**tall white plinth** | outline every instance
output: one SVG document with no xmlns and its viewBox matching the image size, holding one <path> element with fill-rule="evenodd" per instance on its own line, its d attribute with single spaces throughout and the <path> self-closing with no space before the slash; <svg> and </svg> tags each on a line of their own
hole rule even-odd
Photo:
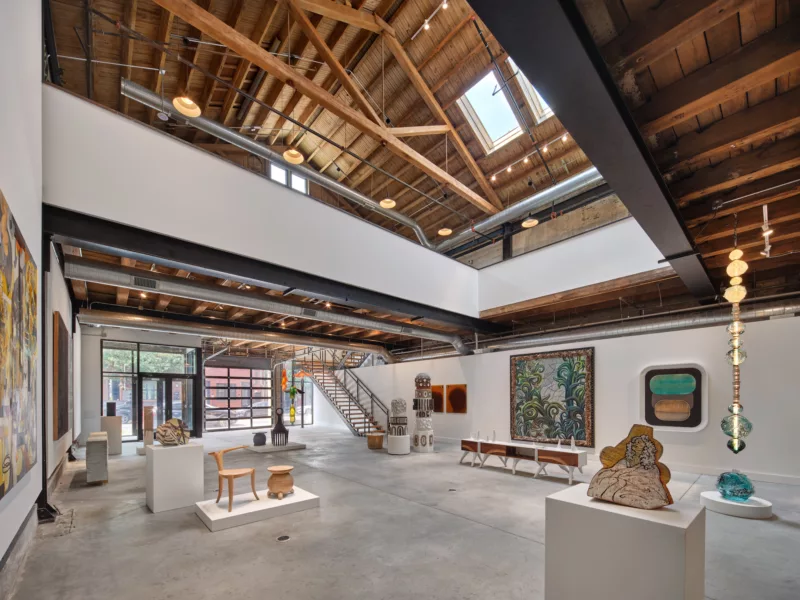
<svg viewBox="0 0 800 600">
<path fill-rule="evenodd" d="M 656 510 L 643 510 L 612 504 L 586 496 L 588 484 L 580 484 L 546 497 L 545 600 L 574 600 L 585 598 L 596 600 L 704 600 L 705 532 L 705 508 L 691 504 L 675 505 Z"/>
<path fill-rule="evenodd" d="M 409 454 L 411 450 L 410 445 L 410 435 L 398 436 L 388 435 L 388 453 L 392 455 L 404 455 Z"/>
<path fill-rule="evenodd" d="M 122 416 L 101 416 L 101 431 L 108 433 L 108 455 L 118 455 L 122 453 Z"/>
<path fill-rule="evenodd" d="M 146 447 L 146 498 L 148 508 L 155 513 L 193 505 L 204 499 L 203 445 L 190 443 L 186 445 L 172 446 L 151 445 Z"/>
</svg>

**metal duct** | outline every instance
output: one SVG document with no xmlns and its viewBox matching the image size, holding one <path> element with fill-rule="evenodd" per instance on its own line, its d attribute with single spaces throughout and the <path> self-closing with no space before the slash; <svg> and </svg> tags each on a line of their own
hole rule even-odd
<svg viewBox="0 0 800 600">
<path fill-rule="evenodd" d="M 204 117 L 188 118 L 177 112 L 169 101 L 164 100 L 158 95 L 146 88 L 127 79 L 121 79 L 121 94 L 156 110 L 163 112 L 179 122 L 187 122 L 194 127 L 244 150 L 297 173 L 321 186 L 334 192 L 361 206 L 412 229 L 423 246 L 434 250 L 434 244 L 428 239 L 418 222 L 396 211 L 384 209 L 379 203 L 355 190 L 350 188 L 304 164 L 296 165 L 288 163 L 281 154 L 254 140 L 217 122 Z"/>
<path fill-rule="evenodd" d="M 459 336 L 408 324 L 377 319 L 329 310 L 319 310 L 302 303 L 242 290 L 235 290 L 215 285 L 134 269 L 114 266 L 73 256 L 66 256 L 64 273 L 66 278 L 132 289 L 146 292 L 157 293 L 249 309 L 275 313 L 294 317 L 412 337 L 449 343 L 461 354 L 472 354 Z"/>
<path fill-rule="evenodd" d="M 396 362 L 393 355 L 383 347 L 369 344 L 343 342 L 326 339 L 292 335 L 288 332 L 262 332 L 238 328 L 196 323 L 186 323 L 165 318 L 158 318 L 141 315 L 93 310 L 81 310 L 78 315 L 78 321 L 83 325 L 105 326 L 179 334 L 258 342 L 288 344 L 298 346 L 312 346 L 339 350 L 377 353 L 390 363 Z"/>
<path fill-rule="evenodd" d="M 522 218 L 528 214 L 567 200 L 581 193 L 604 183 L 604 179 L 595 167 L 591 167 L 551 187 L 545 189 L 475 224 L 471 227 L 436 245 L 435 250 L 440 253 L 456 247 L 476 237 L 479 233 L 486 234 L 505 223 Z M 613 191 L 609 190 L 608 195 L 613 195 Z"/>
<path fill-rule="evenodd" d="M 510 340 L 492 342 L 482 347 L 481 351 L 490 351 L 513 350 L 537 346 L 582 342 L 619 337 L 640 335 L 705 327 L 726 324 L 731 321 L 731 309 L 730 305 L 693 314 L 682 313 L 638 319 L 634 321 L 586 327 L 579 329 L 532 335 Z M 774 302 L 751 306 L 743 305 L 741 311 L 741 319 L 747 321 L 792 316 L 800 312 L 800 300 L 793 299 L 786 301 Z"/>
</svg>

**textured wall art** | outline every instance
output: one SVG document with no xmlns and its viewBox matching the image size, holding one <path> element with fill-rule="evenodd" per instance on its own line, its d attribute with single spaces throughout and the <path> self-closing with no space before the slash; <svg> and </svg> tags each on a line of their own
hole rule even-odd
<svg viewBox="0 0 800 600">
<path fill-rule="evenodd" d="M 511 389 L 510 410 L 512 439 L 548 443 L 555 443 L 561 440 L 567 441 L 574 437 L 577 446 L 594 447 L 594 348 L 579 349 L 511 356 Z"/>
<path fill-rule="evenodd" d="M 433 401 L 433 413 L 441 413 L 445 412 L 444 408 L 445 404 L 444 399 L 444 385 L 432 385 L 431 390 Z"/>
<path fill-rule="evenodd" d="M 642 371 L 642 401 L 641 414 L 647 424 L 660 428 L 672 428 L 688 430 L 698 430 L 704 428 L 707 423 L 706 408 L 706 389 L 705 372 L 699 365 L 687 364 L 650 367 Z"/>
<path fill-rule="evenodd" d="M 69 331 L 59 311 L 54 311 L 53 318 L 53 440 L 57 441 L 69 431 L 71 424 L 70 416 L 71 412 L 70 407 L 71 396 L 70 387 L 70 353 L 71 343 Z"/>
<path fill-rule="evenodd" d="M 0 234 L 2 241 L 0 248 L 0 282 L 2 286 L 0 301 L 0 428 L 0 499 L 30 471 L 37 461 L 37 408 L 36 404 L 37 352 L 37 289 L 38 275 L 37 268 L 11 213 L 2 191 L 0 191 Z"/>
<path fill-rule="evenodd" d="M 446 390 L 446 412 L 456 414 L 467 414 L 467 384 L 448 384 Z"/>
</svg>

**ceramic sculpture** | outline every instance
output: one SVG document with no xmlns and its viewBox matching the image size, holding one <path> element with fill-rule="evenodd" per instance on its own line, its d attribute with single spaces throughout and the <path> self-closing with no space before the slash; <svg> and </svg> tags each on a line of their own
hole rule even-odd
<svg viewBox="0 0 800 600">
<path fill-rule="evenodd" d="M 294 466 L 283 465 L 267 467 L 271 474 L 268 480 L 268 495 L 276 497 L 281 500 L 287 495 L 294 492 L 293 486 L 294 482 L 291 472 Z"/>
<path fill-rule="evenodd" d="M 431 380 L 429 374 L 421 373 L 416 376 L 415 381 L 416 390 L 413 402 L 413 408 L 415 412 L 416 419 L 413 443 L 414 450 L 418 452 L 434 452 L 434 446 L 433 427 L 432 423 L 433 401 L 431 387 Z"/>
<path fill-rule="evenodd" d="M 395 455 L 402 455 L 410 453 L 410 438 L 408 431 L 407 404 L 403 398 L 392 399 L 389 420 L 388 447 L 388 453 Z"/>
<path fill-rule="evenodd" d="M 600 457 L 603 467 L 592 479 L 587 494 L 592 497 L 618 504 L 644 509 L 655 509 L 674 503 L 666 484 L 669 482 L 671 475 L 669 469 L 658 461 L 663 453 L 663 447 L 653 436 L 653 427 L 641 425 L 634 425 L 625 439 L 615 446 L 603 448 Z"/>
<path fill-rule="evenodd" d="M 155 432 L 155 438 L 162 446 L 174 446 L 187 444 L 190 437 L 189 428 L 186 423 L 179 419 L 173 418 L 158 426 Z"/>
<path fill-rule="evenodd" d="M 274 411 L 277 417 L 277 421 L 271 432 L 272 446 L 286 446 L 288 443 L 288 431 L 283 422 L 283 409 L 279 407 Z"/>
</svg>

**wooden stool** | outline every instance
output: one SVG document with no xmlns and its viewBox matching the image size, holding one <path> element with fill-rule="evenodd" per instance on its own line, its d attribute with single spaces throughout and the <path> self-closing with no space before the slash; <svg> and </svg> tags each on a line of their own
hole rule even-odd
<svg viewBox="0 0 800 600">
<path fill-rule="evenodd" d="M 367 435 L 368 449 L 382 449 L 383 447 L 384 433 L 368 433 Z"/>
<path fill-rule="evenodd" d="M 219 503 L 222 494 L 224 481 L 227 480 L 229 501 L 228 512 L 232 511 L 233 500 L 234 496 L 234 479 L 250 475 L 251 479 L 251 488 L 257 500 L 259 500 L 255 487 L 255 468 L 224 469 L 223 461 L 224 459 L 224 454 L 233 451 L 247 448 L 247 445 L 237 447 L 231 448 L 209 453 L 209 455 L 214 457 L 217 463 L 218 469 L 218 481 L 219 489 L 216 503 Z"/>
</svg>

